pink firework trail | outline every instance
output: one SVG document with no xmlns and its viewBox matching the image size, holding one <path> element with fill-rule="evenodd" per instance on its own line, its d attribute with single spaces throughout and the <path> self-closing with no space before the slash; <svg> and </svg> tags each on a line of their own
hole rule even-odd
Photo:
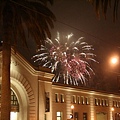
<svg viewBox="0 0 120 120">
<path fill-rule="evenodd" d="M 61 80 L 65 81 L 64 82 L 64 84 L 69 84 L 78 85 L 79 83 L 86 84 L 86 80 L 91 77 L 91 74 L 95 74 L 90 66 L 89 62 L 92 61 L 96 62 L 95 58 L 94 60 L 95 55 L 90 51 L 93 51 L 93 47 L 82 40 L 85 38 L 81 37 L 76 41 L 72 41 L 71 43 L 70 39 L 72 38 L 73 34 L 71 34 L 67 36 L 63 39 L 61 39 L 59 33 L 57 33 L 57 38 L 53 41 L 50 39 L 46 39 L 46 43 L 44 47 L 43 44 L 39 50 L 38 50 L 37 54 L 33 56 L 34 62 L 38 62 L 39 65 L 45 67 L 50 68 L 51 70 L 55 75 L 53 79 L 53 82 L 58 82 Z"/>
</svg>

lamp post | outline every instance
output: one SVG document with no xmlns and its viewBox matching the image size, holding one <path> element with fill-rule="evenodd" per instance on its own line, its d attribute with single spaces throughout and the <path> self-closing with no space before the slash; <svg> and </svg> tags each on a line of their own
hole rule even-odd
<svg viewBox="0 0 120 120">
<path fill-rule="evenodd" d="M 114 120 L 114 108 L 113 107 L 111 108 L 112 114 L 112 120 Z"/>
<path fill-rule="evenodd" d="M 71 110 L 70 119 L 73 119 L 74 117 L 74 110 L 73 112 L 74 108 L 74 105 L 71 105 Z"/>
<path fill-rule="evenodd" d="M 120 55 L 119 55 L 112 57 L 110 60 L 111 65 L 115 67 L 116 66 L 118 66 L 118 72 L 113 72 L 117 74 L 117 78 L 118 90 L 120 93 L 120 84 L 119 86 L 120 82 Z"/>
</svg>

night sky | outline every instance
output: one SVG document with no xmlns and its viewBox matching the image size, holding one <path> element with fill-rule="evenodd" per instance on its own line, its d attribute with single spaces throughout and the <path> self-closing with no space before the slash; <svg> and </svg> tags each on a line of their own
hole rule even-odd
<svg viewBox="0 0 120 120">
<path fill-rule="evenodd" d="M 101 11 L 100 15 L 100 19 L 96 16 L 95 7 L 86 0 L 54 0 L 54 4 L 52 6 L 48 6 L 55 15 L 57 20 L 54 25 L 55 27 L 51 31 L 53 40 L 56 36 L 57 32 L 59 32 L 61 36 L 65 36 L 71 33 L 73 33 L 74 34 L 73 39 L 77 40 L 80 37 L 84 37 L 85 41 L 90 44 L 93 45 L 94 49 L 94 53 L 96 54 L 96 60 L 100 62 L 99 63 L 93 65 L 93 68 L 96 74 L 90 84 L 90 87 L 95 88 L 102 90 L 113 91 L 118 91 L 118 87 L 116 87 L 117 83 L 117 75 L 115 72 L 119 73 L 118 72 L 118 66 L 115 68 L 111 67 L 109 63 L 108 62 L 109 58 L 114 54 L 118 54 L 120 51 L 119 47 L 120 45 L 120 16 L 118 13 L 118 21 L 117 19 L 114 23 L 113 20 L 113 5 L 112 3 L 111 8 L 108 8 L 106 16 L 106 20 L 104 17 Z M 33 49 L 33 44 L 29 44 L 31 53 L 27 55 L 27 59 L 30 59 L 35 53 L 35 49 Z M 120 12 L 120 5 L 118 11 L 119 14 Z M 33 62 L 32 60 L 29 61 Z"/>
</svg>

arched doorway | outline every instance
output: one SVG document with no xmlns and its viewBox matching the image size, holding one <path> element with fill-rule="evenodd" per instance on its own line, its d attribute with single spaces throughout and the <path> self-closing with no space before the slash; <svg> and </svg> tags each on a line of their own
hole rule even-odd
<svg viewBox="0 0 120 120">
<path fill-rule="evenodd" d="M 18 112 L 14 112 L 10 111 L 12 112 L 11 115 L 11 120 L 27 120 L 28 118 L 28 100 L 26 91 L 23 85 L 17 80 L 13 78 L 11 78 L 11 88 L 14 93 L 15 94 L 18 101 L 19 107 L 19 108 Z"/>
<path fill-rule="evenodd" d="M 14 93 L 15 94 L 19 104 L 19 112 L 12 112 L 11 115 L 12 118 L 10 119 L 14 120 L 12 116 L 13 116 L 18 120 L 27 120 L 29 119 L 36 120 L 37 116 L 35 100 L 34 93 L 28 80 L 18 72 L 16 71 L 11 70 L 11 78 L 10 76 L 11 82 L 11 89 Z M 1 76 L 0 78 L 0 85 L 1 83 Z"/>
<path fill-rule="evenodd" d="M 26 94 L 23 86 L 17 81 L 12 79 L 11 82 L 11 107 L 10 120 L 27 120 L 28 118 L 28 105 L 27 94 Z M 1 94 L 1 90 L 0 88 L 0 92 Z M 1 84 L 0 87 L 1 89 Z M 1 95 L 0 98 L 1 100 Z"/>
</svg>

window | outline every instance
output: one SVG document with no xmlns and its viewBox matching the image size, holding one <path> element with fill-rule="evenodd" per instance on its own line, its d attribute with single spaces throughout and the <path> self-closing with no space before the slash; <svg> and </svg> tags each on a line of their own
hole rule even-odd
<svg viewBox="0 0 120 120">
<path fill-rule="evenodd" d="M 113 107 L 116 107 L 117 105 L 117 101 L 113 101 Z"/>
<path fill-rule="evenodd" d="M 114 104 L 115 104 L 113 100 L 113 106 L 114 108 Z"/>
<path fill-rule="evenodd" d="M 19 104 L 16 96 L 14 92 L 11 90 L 11 111 L 14 112 L 18 112 L 19 110 Z"/>
<path fill-rule="evenodd" d="M 105 106 L 105 101 L 106 100 L 102 99 L 102 106 Z"/>
<path fill-rule="evenodd" d="M 119 104 L 117 100 L 117 107 L 119 107 Z"/>
<path fill-rule="evenodd" d="M 55 102 L 59 102 L 59 98 L 58 93 L 55 93 Z"/>
<path fill-rule="evenodd" d="M 115 105 L 114 103 L 114 107 L 117 107 L 117 101 L 114 101 Z"/>
<path fill-rule="evenodd" d="M 58 118 L 55 120 L 62 120 L 62 112 L 57 112 L 56 114 L 58 115 L 56 117 Z"/>
<path fill-rule="evenodd" d="M 61 104 L 62 103 L 64 102 L 64 94 L 61 94 L 60 97 Z"/>
<path fill-rule="evenodd" d="M 105 106 L 108 106 L 108 100 L 105 100 Z"/>
<path fill-rule="evenodd" d="M 77 99 L 78 104 L 80 104 L 81 100 L 80 102 L 80 96 L 78 96 Z"/>
<path fill-rule="evenodd" d="M 74 94 L 72 97 L 72 101 L 70 102 L 75 103 L 76 103 L 76 96 Z"/>
<path fill-rule="evenodd" d="M 77 120 L 78 120 L 78 112 L 75 112 L 74 115 L 74 119 Z"/>
<path fill-rule="evenodd" d="M 97 98 L 95 98 L 95 105 L 97 105 Z"/>
<path fill-rule="evenodd" d="M 102 106 L 100 105 L 105 106 L 109 106 L 108 101 L 107 99 L 102 99 L 102 100 L 99 98 L 95 98 L 95 105 L 98 106 Z"/>
<path fill-rule="evenodd" d="M 11 105 L 17 105 L 18 103 L 17 97 L 16 96 L 12 90 L 11 93 Z"/>
<path fill-rule="evenodd" d="M 115 120 L 120 120 L 120 113 L 115 113 Z"/>
<path fill-rule="evenodd" d="M 87 97 L 86 96 L 85 101 L 86 105 L 90 104 L 89 103 L 89 98 Z"/>
<path fill-rule="evenodd" d="M 85 96 L 81 96 L 81 103 L 84 104 L 85 104 L 84 97 Z"/>
<path fill-rule="evenodd" d="M 17 112 L 19 112 L 19 102 L 18 102 L 18 99 L 15 93 L 13 90 L 11 90 L 11 116 L 15 115 L 14 116 L 17 116 Z M 1 88 L 0 88 L 0 103 L 1 103 Z M 16 112 L 16 114 L 14 112 Z M 0 86 L 1 87 L 1 86 Z"/>
<path fill-rule="evenodd" d="M 16 95 L 12 89 L 11 91 L 11 112 L 19 112 L 19 103 Z M 1 89 L 0 91 L 0 104 L 1 102 Z M 13 115 L 15 113 L 10 113 Z M 17 115 L 16 113 L 15 115 Z"/>
<path fill-rule="evenodd" d="M 118 103 L 120 109 L 120 100 Z"/>
<path fill-rule="evenodd" d="M 87 120 L 87 113 L 83 113 L 83 120 Z"/>
<path fill-rule="evenodd" d="M 99 97 L 98 101 L 98 105 L 101 106 L 101 99 Z"/>
<path fill-rule="evenodd" d="M 49 92 L 45 92 L 45 112 L 49 112 L 50 110 L 50 103 Z"/>
</svg>

